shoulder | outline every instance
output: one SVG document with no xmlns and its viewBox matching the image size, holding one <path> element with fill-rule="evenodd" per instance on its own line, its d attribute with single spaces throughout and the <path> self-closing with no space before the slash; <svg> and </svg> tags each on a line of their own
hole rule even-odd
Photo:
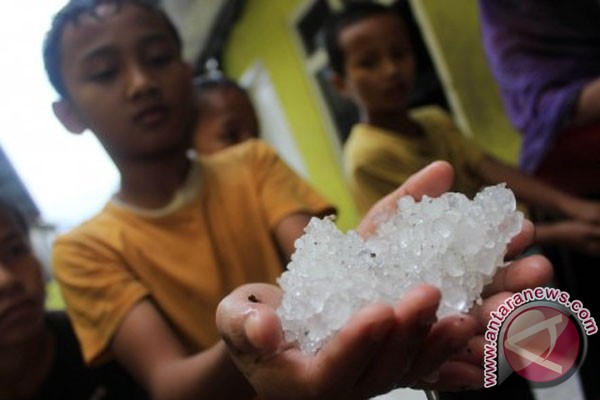
<svg viewBox="0 0 600 400">
<path fill-rule="evenodd" d="M 109 201 L 100 212 L 67 231 L 64 232 L 58 236 L 57 241 L 68 240 L 75 238 L 89 235 L 100 230 L 102 235 L 107 234 L 106 230 L 114 229 L 118 224 L 121 218 L 115 208 Z"/>
<path fill-rule="evenodd" d="M 371 125 L 363 123 L 358 124 L 354 125 L 348 138 L 344 145 L 344 151 L 349 155 L 364 154 L 376 151 L 383 150 L 388 147 L 387 142 L 396 136 Z"/>
<path fill-rule="evenodd" d="M 271 145 L 260 139 L 256 139 L 252 138 L 223 150 L 213 156 L 206 158 L 206 160 L 210 160 L 217 163 L 222 163 L 246 161 L 263 157 L 277 157 L 277 153 Z"/>
<path fill-rule="evenodd" d="M 400 134 L 382 129 L 368 124 L 361 123 L 355 126 L 344 146 L 344 156 L 346 165 L 354 164 L 354 165 L 379 163 L 389 159 L 394 159 L 398 156 L 398 151 L 406 146 L 406 139 Z"/>
<path fill-rule="evenodd" d="M 117 206 L 109 201 L 102 210 L 93 216 L 67 231 L 60 234 L 55 241 L 54 246 L 66 243 L 82 243 L 80 242 L 90 243 L 97 242 L 102 243 L 111 241 L 119 236 L 125 226 L 131 223 L 131 219 L 137 217 L 133 213 L 124 208 Z"/>
<path fill-rule="evenodd" d="M 199 160 L 205 176 L 225 176 L 231 179 L 231 177 L 251 174 L 253 176 L 267 173 L 274 168 L 283 163 L 276 150 L 268 143 L 260 139 L 250 139 L 243 142 L 227 148 L 212 156 L 201 158 Z"/>
<path fill-rule="evenodd" d="M 425 106 L 416 108 L 410 111 L 411 117 L 420 122 L 425 122 L 434 123 L 442 125 L 456 126 L 452 117 L 446 110 L 439 106 L 435 105 Z"/>
<path fill-rule="evenodd" d="M 52 260 L 54 272 L 63 271 L 69 265 L 76 263 L 81 266 L 90 264 L 82 264 L 80 260 L 98 260 L 103 257 L 114 258 L 125 245 L 123 239 L 127 230 L 136 225 L 136 221 L 132 221 L 126 210 L 122 210 L 114 205 L 107 205 L 104 210 L 97 215 L 66 232 L 59 234 L 54 241 L 52 247 Z"/>
<path fill-rule="evenodd" d="M 452 141 L 460 141 L 466 139 L 466 137 L 455 122 L 451 114 L 450 114 L 444 109 L 438 106 L 426 106 L 411 111 L 411 117 L 424 129 L 427 134 L 429 141 L 441 141 L 445 142 Z"/>
</svg>

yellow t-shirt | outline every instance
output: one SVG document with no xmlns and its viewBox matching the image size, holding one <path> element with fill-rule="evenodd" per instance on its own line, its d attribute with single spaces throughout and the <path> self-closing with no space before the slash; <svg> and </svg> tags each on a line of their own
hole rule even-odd
<svg viewBox="0 0 600 400">
<path fill-rule="evenodd" d="M 437 106 L 428 106 L 411 110 L 410 117 L 421 126 L 423 134 L 418 136 L 407 136 L 399 132 L 388 131 L 369 125 L 360 123 L 354 126 L 344 146 L 344 171 L 349 187 L 360 213 L 364 214 L 375 202 L 397 188 L 412 175 L 432 162 L 438 160 L 449 161 L 455 167 L 455 181 L 452 191 L 460 192 L 471 197 L 478 191 L 482 184 L 476 173 L 477 168 L 484 156 L 483 150 L 462 134 L 445 111 Z"/>
<path fill-rule="evenodd" d="M 267 144 L 251 140 L 210 157 L 198 159 L 183 186 L 169 205 L 159 211 L 137 210 L 112 200 L 99 214 L 56 240 L 53 252 L 54 273 L 60 285 L 68 311 L 81 344 L 86 361 L 95 365 L 110 356 L 109 343 L 119 325 L 132 307 L 148 295 L 172 325 L 190 352 L 197 352 L 214 344 L 219 338 L 214 319 L 216 307 L 221 299 L 236 287 L 249 282 L 274 282 L 284 268 L 273 235 L 273 229 L 284 217 L 297 212 L 325 215 L 336 211 L 291 170 Z"/>
</svg>

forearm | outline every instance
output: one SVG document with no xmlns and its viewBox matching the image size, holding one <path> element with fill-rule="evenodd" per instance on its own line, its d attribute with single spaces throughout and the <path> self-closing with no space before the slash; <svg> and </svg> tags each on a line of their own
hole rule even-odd
<svg viewBox="0 0 600 400">
<path fill-rule="evenodd" d="M 251 398 L 253 394 L 251 387 L 235 366 L 224 344 L 220 341 L 212 347 L 195 354 L 189 354 L 163 317 L 150 300 L 144 300 L 139 303 L 128 313 L 112 341 L 111 349 L 119 361 L 143 386 L 154 400 L 221 399 L 238 399 Z"/>
<path fill-rule="evenodd" d="M 556 215 L 565 215 L 571 207 L 571 203 L 575 201 L 573 197 L 552 187 L 525 173 L 512 166 L 501 163 L 490 156 L 486 156 L 482 162 L 479 169 L 480 176 L 486 184 L 490 185 L 506 182 L 507 187 L 514 192 L 517 199 L 526 204 Z"/>
<path fill-rule="evenodd" d="M 223 342 L 219 342 L 217 345 L 195 356 L 166 363 L 155 370 L 150 383 L 152 398 L 156 400 L 219 399 L 250 399 L 254 397 L 254 391 L 230 358 Z"/>
<path fill-rule="evenodd" d="M 596 79 L 587 84 L 582 90 L 577 102 L 577 106 L 573 118 L 573 125 L 583 125 L 600 120 L 600 78 L 596 78 Z"/>
<path fill-rule="evenodd" d="M 534 244 L 541 245 L 548 245 L 559 244 L 563 241 L 564 237 L 564 233 L 558 224 L 536 224 L 535 227 L 536 227 L 535 231 Z"/>
</svg>

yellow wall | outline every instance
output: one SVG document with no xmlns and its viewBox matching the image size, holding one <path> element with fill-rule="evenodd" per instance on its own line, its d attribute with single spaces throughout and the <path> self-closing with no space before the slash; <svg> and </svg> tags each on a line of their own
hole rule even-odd
<svg viewBox="0 0 600 400">
<path fill-rule="evenodd" d="M 514 164 L 517 158 L 520 142 L 520 138 L 506 117 L 497 86 L 491 74 L 486 60 L 481 41 L 477 3 L 475 0 L 412 0 L 412 4 L 435 63 L 457 121 L 467 134 L 471 134 L 484 148 L 505 161 Z"/>
<path fill-rule="evenodd" d="M 339 160 L 321 111 L 308 75 L 304 68 L 301 50 L 292 31 L 291 22 L 292 18 L 305 1 L 301 0 L 248 0 L 241 18 L 233 30 L 224 55 L 224 67 L 229 75 L 239 78 L 255 61 L 260 60 L 269 73 L 293 135 L 307 169 L 309 179 L 313 186 L 337 206 L 339 213 L 338 227 L 343 230 L 354 228 L 358 221 L 357 213 L 344 181 Z"/>
</svg>

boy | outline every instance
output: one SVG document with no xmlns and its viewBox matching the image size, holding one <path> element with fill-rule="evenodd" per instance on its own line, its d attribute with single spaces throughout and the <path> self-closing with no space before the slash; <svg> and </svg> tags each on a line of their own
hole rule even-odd
<svg viewBox="0 0 600 400">
<path fill-rule="evenodd" d="M 116 363 L 110 363 L 98 369 L 90 369 L 84 363 L 78 343 L 66 314 L 60 311 L 47 312 L 44 308 L 45 289 L 41 265 L 33 254 L 29 237 L 29 226 L 24 216 L 13 203 L 0 198 L 0 398 L 11 400 L 51 399 L 74 400 L 147 399 L 146 395 Z"/>
<path fill-rule="evenodd" d="M 359 108 L 360 122 L 354 126 L 344 148 L 344 165 L 346 177 L 359 210 L 364 213 L 379 199 L 405 181 L 408 177 L 434 160 L 446 160 L 452 164 L 456 172 L 455 184 L 452 189 L 472 197 L 482 186 L 506 182 L 521 202 L 563 217 L 558 223 L 537 225 L 536 240 L 540 245 L 562 243 L 592 254 L 600 254 L 600 203 L 580 199 L 554 189 L 493 158 L 463 136 L 446 112 L 435 106 L 408 109 L 407 100 L 412 88 L 415 72 L 415 62 L 408 34 L 401 16 L 383 5 L 366 2 L 351 2 L 327 27 L 326 44 L 332 70 L 332 83 L 342 94 L 351 98 Z"/>
<path fill-rule="evenodd" d="M 198 154 L 211 154 L 230 146 L 252 138 L 259 138 L 259 121 L 254 107 L 247 91 L 236 82 L 221 75 L 215 77 L 211 75 L 194 80 L 198 101 L 198 118 L 194 138 L 194 147 Z"/>
<path fill-rule="evenodd" d="M 377 304 L 356 317 L 341 335 L 314 358 L 301 358 L 282 341 L 280 325 L 269 308 L 277 291 L 273 285 L 242 286 L 219 311 L 219 332 L 213 319 L 220 300 L 237 287 L 248 282 L 274 282 L 310 217 L 333 213 L 333 208 L 285 166 L 270 148 L 253 139 L 200 161 L 188 157 L 196 114 L 191 68 L 182 61 L 180 37 L 161 9 L 146 0 L 99 0 L 68 3 L 55 18 L 45 44 L 45 62 L 49 77 L 61 97 L 53 105 L 57 117 L 74 134 L 91 128 L 122 174 L 120 190 L 98 215 L 56 241 L 54 249 L 54 269 L 87 362 L 94 365 L 116 358 L 138 379 L 154 399 L 219 398 L 248 398 L 257 393 L 269 397 L 315 398 L 333 393 L 379 393 L 397 383 L 408 385 L 437 371 L 447 358 L 473 337 L 476 320 L 467 316 L 446 319 L 431 325 L 440 293 L 429 287 L 417 288 L 411 301 L 400 302 L 396 310 Z M 512 291 L 546 282 L 551 271 L 548 262 L 540 257 L 515 262 L 500 278 L 490 294 L 503 290 Z M 452 176 L 447 165 L 434 165 L 399 192 L 420 196 L 426 193 L 440 194 Z M 460 378 L 449 379 L 442 376 L 436 385 L 482 385 L 479 360 L 465 360 Z M 401 356 L 405 345 L 417 350 L 427 344 L 445 351 L 422 355 L 417 361 Z M 356 373 L 385 359 L 391 371 L 373 375 Z M 513 245 L 513 250 L 523 249 L 532 235 L 529 224 Z M 485 304 L 492 307 L 504 294 L 490 297 Z M 241 298 L 234 296 L 250 288 L 253 293 Z M 365 232 L 374 218 L 366 219 Z"/>
</svg>

